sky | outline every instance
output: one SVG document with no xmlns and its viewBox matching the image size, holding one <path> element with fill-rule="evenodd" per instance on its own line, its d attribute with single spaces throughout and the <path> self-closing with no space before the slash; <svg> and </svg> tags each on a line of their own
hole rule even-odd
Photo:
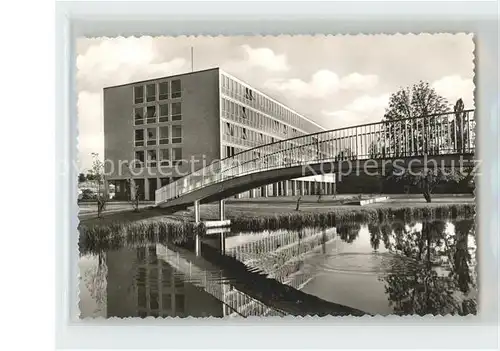
<svg viewBox="0 0 500 351">
<path fill-rule="evenodd" d="M 390 95 L 402 87 L 410 86 L 421 80 L 428 82 L 452 104 L 459 98 L 463 99 L 466 108 L 474 108 L 474 47 L 473 36 L 469 34 L 403 34 L 397 35 L 281 36 L 193 37 L 152 37 L 82 38 L 77 40 L 77 78 L 79 141 L 79 166 L 82 171 L 90 167 L 92 162 L 91 153 L 96 152 L 103 157 L 104 146 L 102 93 L 104 87 L 187 72 L 191 71 L 191 47 L 193 47 L 193 63 L 194 71 L 218 67 L 240 79 L 328 129 L 380 121 L 384 114 Z"/>
</svg>

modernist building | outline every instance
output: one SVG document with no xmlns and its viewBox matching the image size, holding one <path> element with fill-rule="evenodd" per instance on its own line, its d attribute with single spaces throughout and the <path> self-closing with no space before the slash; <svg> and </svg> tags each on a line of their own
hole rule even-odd
<svg viewBox="0 0 500 351">
<path fill-rule="evenodd" d="M 281 140 L 326 130 L 321 126 L 218 68 L 104 88 L 104 118 L 105 152 L 107 179 L 115 185 L 116 199 L 130 198 L 130 182 L 138 188 L 138 195 L 141 199 L 154 200 L 155 190 L 187 174 L 192 167 L 192 163 L 180 160 L 194 160 L 199 163 L 199 168 L 216 160 L 232 156 L 247 149 Z M 301 194 L 334 193 L 333 176 L 320 179 L 304 178 L 281 182 L 242 193 L 237 196 L 281 196 Z"/>
</svg>

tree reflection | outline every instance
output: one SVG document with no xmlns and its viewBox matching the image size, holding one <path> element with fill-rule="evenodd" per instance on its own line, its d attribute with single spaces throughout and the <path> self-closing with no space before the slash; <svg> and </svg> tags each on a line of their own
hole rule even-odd
<svg viewBox="0 0 500 351">
<path fill-rule="evenodd" d="M 106 303 L 107 293 L 106 289 L 107 277 L 108 272 L 106 263 L 105 254 L 101 251 L 97 253 L 97 264 L 90 266 L 92 267 L 84 272 L 84 281 L 87 288 L 92 298 L 97 304 L 98 306 L 102 306 Z"/>
<path fill-rule="evenodd" d="M 342 240 L 347 243 L 352 243 L 358 237 L 361 226 L 361 224 L 360 223 L 350 222 L 344 222 L 337 224 L 337 225 L 336 229 L 337 233 L 341 239 Z"/>
<path fill-rule="evenodd" d="M 373 250 L 378 251 L 381 239 L 387 249 L 399 255 L 393 260 L 390 272 L 381 278 L 386 284 L 385 289 L 395 314 L 416 314 L 420 315 L 431 314 L 457 314 L 464 315 L 476 312 L 476 300 L 468 296 L 476 286 L 475 279 L 470 272 L 475 264 L 472 260 L 471 250 L 469 239 L 473 234 L 473 220 L 461 220 L 453 223 L 455 230 L 448 229 L 446 221 L 436 221 L 406 224 L 399 222 L 390 224 L 369 225 L 370 239 Z"/>
</svg>

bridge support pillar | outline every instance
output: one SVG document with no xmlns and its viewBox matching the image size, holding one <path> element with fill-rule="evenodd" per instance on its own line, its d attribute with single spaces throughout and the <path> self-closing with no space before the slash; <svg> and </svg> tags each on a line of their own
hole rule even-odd
<svg viewBox="0 0 500 351">
<path fill-rule="evenodd" d="M 266 185 L 262 187 L 261 190 L 261 196 L 263 197 L 267 197 L 268 195 L 268 185 Z"/>
<path fill-rule="evenodd" d="M 221 239 L 220 246 L 220 250 L 223 255 L 225 254 L 226 248 L 225 237 L 225 233 L 222 231 L 221 230 L 220 237 L 220 241 Z"/>
<path fill-rule="evenodd" d="M 196 235 L 195 238 L 195 252 L 196 256 L 200 256 L 201 254 L 201 239 L 199 235 Z"/>
<path fill-rule="evenodd" d="M 287 180 L 283 181 L 283 196 L 289 196 L 289 182 L 290 181 Z"/>
<path fill-rule="evenodd" d="M 136 199 L 137 194 L 136 189 L 136 183 L 134 179 L 131 179 L 130 182 L 130 198 L 132 201 Z"/>
<path fill-rule="evenodd" d="M 225 220 L 225 200 L 219 200 L 219 220 Z"/>
<path fill-rule="evenodd" d="M 145 178 L 144 181 L 144 198 L 147 202 L 148 201 L 150 200 L 149 193 L 150 193 L 149 190 L 150 186 L 149 182 L 149 178 Z"/>
<path fill-rule="evenodd" d="M 195 200 L 194 203 L 194 209 L 195 223 L 199 223 L 200 221 L 200 207 L 199 200 Z"/>
</svg>

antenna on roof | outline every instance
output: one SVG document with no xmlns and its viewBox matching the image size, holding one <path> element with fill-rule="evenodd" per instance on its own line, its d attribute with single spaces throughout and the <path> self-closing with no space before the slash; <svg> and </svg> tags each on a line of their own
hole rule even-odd
<svg viewBox="0 0 500 351">
<path fill-rule="evenodd" d="M 194 49 L 195 48 L 191 47 L 191 69 L 193 73 L 194 71 L 194 52 L 193 54 Z"/>
</svg>

